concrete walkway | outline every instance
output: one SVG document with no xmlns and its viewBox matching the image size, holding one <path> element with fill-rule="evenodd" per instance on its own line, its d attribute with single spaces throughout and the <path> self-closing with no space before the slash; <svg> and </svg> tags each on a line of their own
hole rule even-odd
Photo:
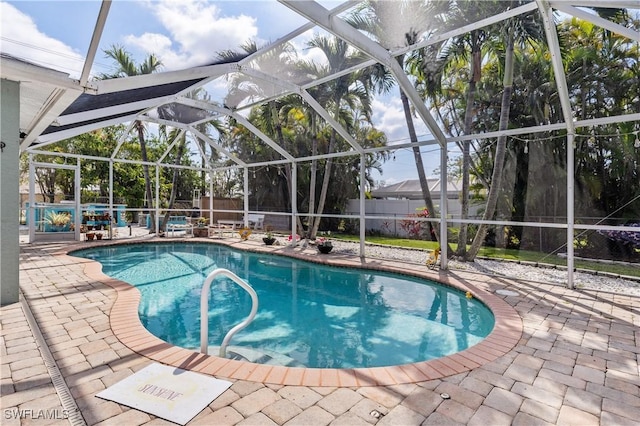
<svg viewBox="0 0 640 426">
<path fill-rule="evenodd" d="M 608 293 L 570 290 L 557 286 L 451 272 L 446 276 L 494 291 L 507 288 L 518 296 L 499 296 L 517 311 L 522 320 L 523 334 L 513 349 L 493 361 L 465 372 L 433 380 L 385 386 L 317 387 L 274 384 L 234 379 L 231 387 L 191 421 L 188 425 L 420 425 L 424 424 L 515 425 L 557 424 L 562 425 L 636 425 L 640 416 L 640 298 Z M 2 359 L 2 425 L 97 424 L 106 425 L 173 424 L 139 411 L 94 396 L 99 392 L 153 362 L 124 345 L 113 332 L 109 317 L 116 298 L 116 290 L 86 275 L 81 264 L 69 262 L 67 257 L 53 255 L 64 247 L 59 244 L 21 245 L 21 302 L 1 308 L 0 348 Z M 38 346 L 40 332 L 46 343 L 45 347 Z M 29 325 L 30 311 L 38 326 Z"/>
</svg>

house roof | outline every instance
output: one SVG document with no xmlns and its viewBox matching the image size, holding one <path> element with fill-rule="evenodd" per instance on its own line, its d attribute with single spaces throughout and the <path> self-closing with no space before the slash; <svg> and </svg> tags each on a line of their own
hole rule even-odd
<svg viewBox="0 0 640 426">
<path fill-rule="evenodd" d="M 422 199 L 423 197 L 420 183 L 418 179 L 411 179 L 400 182 L 372 190 L 371 194 L 373 198 L 417 199 Z M 462 188 L 461 180 L 449 180 L 446 186 L 447 194 L 447 198 L 457 198 Z M 427 178 L 430 193 L 439 195 L 441 187 L 439 178 Z"/>
</svg>

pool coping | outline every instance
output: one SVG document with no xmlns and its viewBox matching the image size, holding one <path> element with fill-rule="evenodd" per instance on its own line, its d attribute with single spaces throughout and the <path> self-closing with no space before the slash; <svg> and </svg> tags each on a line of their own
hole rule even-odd
<svg viewBox="0 0 640 426">
<path fill-rule="evenodd" d="M 104 284 L 116 290 L 117 296 L 109 315 L 112 332 L 120 342 L 135 352 L 157 362 L 192 371 L 220 377 L 280 385 L 323 387 L 350 387 L 377 386 L 414 383 L 446 377 L 471 370 L 496 360 L 511 351 L 520 340 L 523 330 L 522 320 L 514 308 L 484 287 L 480 282 L 475 283 L 444 271 L 430 270 L 421 265 L 380 259 L 363 259 L 357 256 L 339 253 L 321 255 L 314 249 L 292 248 L 288 246 L 267 246 L 256 241 L 245 241 L 221 239 L 213 241 L 205 238 L 174 239 L 154 238 L 142 240 L 108 241 L 89 245 L 81 243 L 68 246 L 55 255 L 72 257 L 75 261 L 84 263 L 84 274 L 91 279 Z M 275 254 L 334 266 L 353 267 L 404 274 L 429 279 L 471 294 L 489 307 L 495 318 L 495 326 L 491 333 L 478 344 L 451 355 L 431 360 L 394 366 L 340 369 L 332 368 L 313 368 L 274 366 L 222 358 L 175 346 L 160 339 L 145 329 L 138 316 L 139 291 L 131 285 L 104 275 L 100 262 L 74 257 L 71 253 L 80 249 L 111 245 L 157 243 L 180 243 L 197 242 L 223 245 L 246 251 Z"/>
</svg>

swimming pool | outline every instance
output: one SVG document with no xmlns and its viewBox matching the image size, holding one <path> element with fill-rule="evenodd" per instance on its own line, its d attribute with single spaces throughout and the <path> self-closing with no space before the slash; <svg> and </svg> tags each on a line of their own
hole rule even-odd
<svg viewBox="0 0 640 426">
<path fill-rule="evenodd" d="M 397 274 L 325 266 L 280 256 L 259 254 L 235 250 L 220 245 L 200 243 L 163 243 L 106 247 L 74 252 L 74 256 L 97 260 L 103 265 L 103 273 L 136 286 L 141 292 L 139 314 L 143 324 L 152 333 L 171 344 L 196 350 L 199 346 L 199 298 L 204 277 L 215 268 L 227 268 L 249 282 L 259 295 L 260 307 L 255 321 L 231 340 L 232 347 L 252 349 L 265 356 L 255 362 L 283 362 L 287 365 L 323 368 L 343 368 L 397 365 L 438 358 L 463 350 L 479 342 L 490 333 L 494 325 L 493 315 L 487 307 L 476 299 L 466 299 L 464 292 L 421 279 Z M 212 285 L 210 303 L 209 343 L 218 345 L 228 330 L 245 318 L 250 309 L 250 298 L 241 288 L 223 278 Z"/>
</svg>

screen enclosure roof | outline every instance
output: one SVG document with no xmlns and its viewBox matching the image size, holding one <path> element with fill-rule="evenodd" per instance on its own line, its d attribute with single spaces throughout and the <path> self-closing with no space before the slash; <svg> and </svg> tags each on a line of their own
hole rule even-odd
<svg viewBox="0 0 640 426">
<path fill-rule="evenodd" d="M 250 107 L 292 94 L 298 96 L 348 142 L 347 156 L 366 152 L 361 143 L 345 130 L 311 93 L 316 87 L 369 66 L 380 64 L 390 71 L 395 84 L 406 94 L 419 121 L 428 129 L 429 137 L 421 139 L 418 143 L 444 146 L 465 136 L 449 139 L 396 58 L 401 55 L 528 13 L 538 13 L 544 24 L 555 84 L 562 107 L 564 121 L 540 126 L 546 130 L 564 129 L 573 133 L 576 127 L 609 122 L 640 120 L 638 113 L 583 122 L 576 120 L 567 88 L 556 30 L 556 18 L 559 13 L 585 20 L 637 43 L 640 39 L 638 32 L 596 15 L 589 8 L 604 6 L 602 1 L 574 0 L 515 2 L 519 5 L 511 9 L 507 1 L 495 10 L 468 10 L 474 21 L 460 26 L 451 21 L 445 30 L 434 31 L 427 21 L 409 45 L 404 34 L 415 30 L 417 24 L 410 19 L 399 19 L 407 2 L 383 2 L 380 30 L 375 35 L 355 28 L 349 18 L 365 4 L 357 1 L 325 2 L 280 0 L 272 5 L 300 18 L 301 25 L 288 29 L 274 41 L 234 57 L 216 58 L 199 66 L 122 78 L 101 80 L 90 77 L 96 53 L 105 48 L 100 45 L 101 32 L 109 18 L 110 2 L 105 0 L 100 7 L 80 78 L 72 78 L 67 74 L 34 64 L 2 52 L 0 68 L 3 78 L 20 82 L 20 121 L 21 151 L 44 148 L 49 144 L 111 125 L 139 121 L 171 126 L 218 147 L 214 139 L 197 131 L 198 124 L 223 117 L 231 117 L 255 134 L 276 153 L 281 162 L 296 161 L 295 155 L 255 127 L 247 118 Z M 310 32 L 332 35 L 346 42 L 355 54 L 353 60 L 335 68 L 317 64 L 324 72 L 314 73 L 302 72 L 283 57 L 287 44 Z M 638 10 L 638 1 L 609 0 L 605 7 Z M 206 100 L 195 99 L 188 94 L 197 89 L 207 92 Z M 239 166 L 251 165 L 251 157 L 236 160 Z M 530 128 L 508 130 L 513 134 L 532 132 Z M 251 16 L 251 2 L 242 2 L 248 6 L 244 13 Z M 486 2 L 466 2 L 472 8 Z M 495 133 L 474 137 L 496 137 Z M 395 146 L 408 147 L 410 143 Z"/>
</svg>

